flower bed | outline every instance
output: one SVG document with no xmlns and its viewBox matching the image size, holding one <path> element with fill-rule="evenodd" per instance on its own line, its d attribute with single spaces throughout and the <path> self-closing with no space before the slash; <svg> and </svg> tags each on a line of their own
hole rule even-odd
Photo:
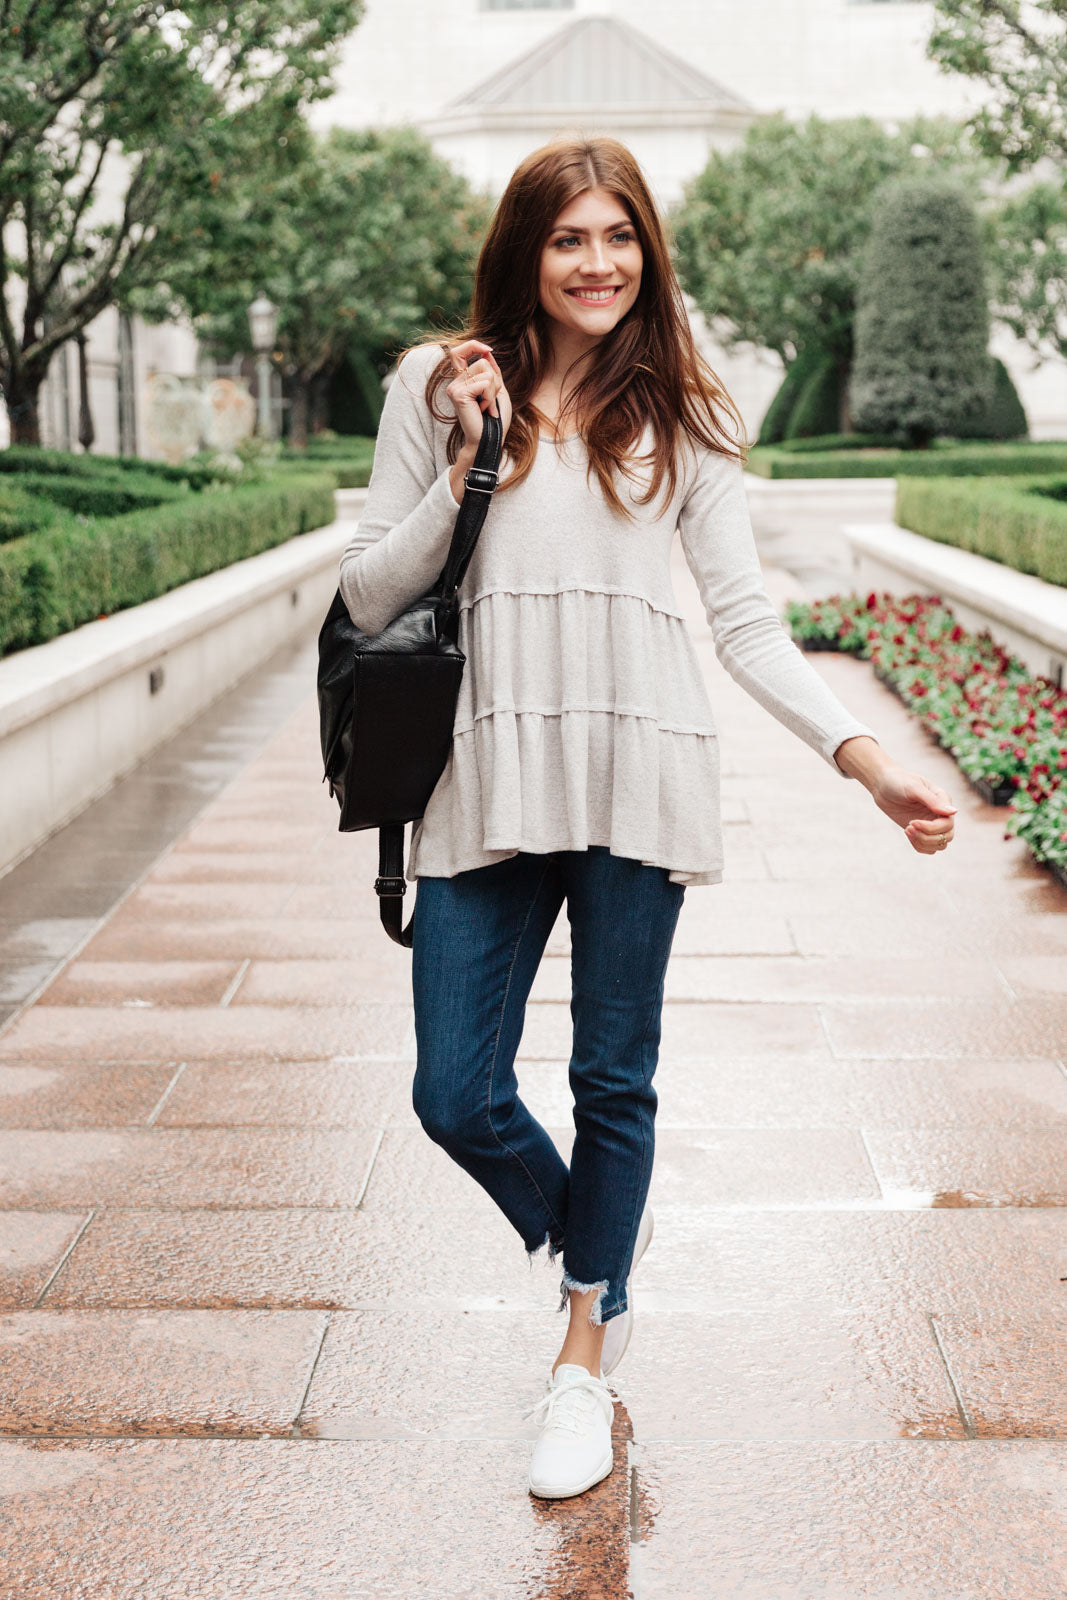
<svg viewBox="0 0 1067 1600">
<path fill-rule="evenodd" d="M 1011 805 L 1006 835 L 1022 837 L 1037 860 L 1047 864 L 1067 884 L 1067 692 L 1046 678 L 1031 676 L 1023 664 L 988 635 L 965 631 L 939 596 L 835 595 L 816 602 L 789 602 L 784 619 L 802 648 L 836 648 L 871 660 L 876 675 L 894 690 L 936 741 L 954 757 L 965 776 L 988 802 Z"/>
</svg>

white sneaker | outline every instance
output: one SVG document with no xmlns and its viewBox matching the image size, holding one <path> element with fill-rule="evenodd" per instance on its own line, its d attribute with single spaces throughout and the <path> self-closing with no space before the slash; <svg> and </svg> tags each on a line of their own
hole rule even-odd
<svg viewBox="0 0 1067 1600">
<path fill-rule="evenodd" d="M 632 1274 L 652 1237 L 653 1229 L 653 1217 L 651 1209 L 646 1205 L 641 1217 L 629 1275 L 626 1284 L 627 1309 L 609 1320 L 606 1325 L 601 1353 L 601 1374 L 606 1377 L 618 1366 L 629 1344 L 633 1326 Z"/>
<path fill-rule="evenodd" d="M 604 1381 L 578 1364 L 562 1363 L 549 1378 L 545 1396 L 525 1415 L 529 1417 L 544 1411 L 543 1427 L 533 1450 L 529 1473 L 529 1491 L 538 1497 L 555 1499 L 575 1495 L 595 1485 L 611 1472 L 613 1464 L 611 1429 L 615 1405 Z"/>
</svg>

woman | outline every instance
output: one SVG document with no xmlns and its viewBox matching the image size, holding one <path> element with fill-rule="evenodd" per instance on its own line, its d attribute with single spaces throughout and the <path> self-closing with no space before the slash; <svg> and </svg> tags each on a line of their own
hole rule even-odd
<svg viewBox="0 0 1067 1600">
<path fill-rule="evenodd" d="M 743 489 L 742 456 L 726 425 L 741 422 L 720 384 L 695 350 L 658 213 L 634 158 L 614 139 L 557 140 L 522 161 L 500 200 L 481 252 L 466 335 L 406 352 L 385 402 L 365 512 L 341 565 L 341 588 L 356 626 L 374 634 L 434 584 L 443 566 L 486 408 L 502 419 L 506 450 L 485 526 L 460 590 L 460 645 L 468 654 L 448 764 L 412 837 L 405 877 L 417 883 L 411 966 L 418 1052 L 412 1102 L 426 1132 L 487 1190 L 533 1252 L 562 1253 L 567 1332 L 538 1407 L 544 1422 L 530 1462 L 529 1490 L 548 1499 L 579 1494 L 610 1473 L 612 1401 L 605 1379 L 624 1355 L 632 1323 L 630 1274 L 653 1232 L 646 1200 L 653 1162 L 656 1068 L 665 971 L 686 887 L 722 881 L 718 739 L 699 664 L 672 591 L 668 558 L 676 529 L 700 589 L 719 658 L 741 686 L 845 777 L 858 779 L 920 854 L 943 850 L 954 833 L 949 795 L 893 763 L 790 641 L 763 586 Z M 570 1167 L 519 1098 L 514 1066 L 527 996 L 562 903 L 571 924 L 574 1136 Z"/>
</svg>

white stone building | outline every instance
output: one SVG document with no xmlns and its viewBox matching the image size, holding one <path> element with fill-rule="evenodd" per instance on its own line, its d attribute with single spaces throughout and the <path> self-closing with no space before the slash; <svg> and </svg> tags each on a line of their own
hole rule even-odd
<svg viewBox="0 0 1067 1600">
<path fill-rule="evenodd" d="M 889 123 L 920 112 L 962 116 L 979 101 L 980 86 L 942 72 L 924 56 L 932 9 L 927 0 L 690 0 L 465 0 L 367 0 L 365 19 L 346 45 L 334 96 L 312 108 L 315 125 L 375 126 L 409 121 L 423 130 L 441 154 L 491 195 L 498 194 L 520 158 L 559 131 L 610 132 L 633 148 L 662 208 L 677 202 L 685 181 L 704 166 L 710 150 L 735 143 L 755 116 L 779 110 L 795 117 L 869 114 Z M 111 312 L 92 326 L 88 352 L 98 450 L 114 451 L 132 436 L 140 453 L 152 453 L 139 415 L 148 371 L 195 371 L 195 340 L 185 329 L 122 327 Z M 997 329 L 992 348 L 1005 360 L 1024 400 L 1033 437 L 1067 437 L 1067 367 L 1059 360 L 1041 365 L 1003 329 Z M 724 351 L 696 315 L 698 335 L 754 434 L 781 375 L 779 359 L 767 351 Z M 43 405 L 47 438 L 64 445 L 77 437 L 76 353 L 72 345 L 59 362 Z"/>
</svg>

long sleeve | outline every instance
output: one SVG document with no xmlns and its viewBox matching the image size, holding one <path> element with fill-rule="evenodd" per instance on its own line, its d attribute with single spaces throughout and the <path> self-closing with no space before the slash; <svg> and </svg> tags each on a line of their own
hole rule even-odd
<svg viewBox="0 0 1067 1600">
<path fill-rule="evenodd" d="M 790 639 L 765 588 L 752 529 L 740 462 L 712 451 L 698 452 L 695 479 L 681 506 L 678 523 L 686 560 L 697 581 L 718 658 L 734 680 L 773 716 L 817 752 L 843 777 L 851 777 L 834 761 L 834 752 L 845 738 L 861 735 L 877 736 L 849 712 Z"/>
<path fill-rule="evenodd" d="M 433 446 L 433 421 L 424 399 L 426 377 L 435 357 L 433 352 L 420 348 L 410 352 L 401 363 L 388 390 L 381 416 L 366 503 L 356 531 L 341 556 L 339 587 L 354 624 L 369 635 L 379 633 L 414 600 L 430 590 L 445 565 L 459 508 L 450 488 L 449 467 L 437 472 Z"/>
</svg>

